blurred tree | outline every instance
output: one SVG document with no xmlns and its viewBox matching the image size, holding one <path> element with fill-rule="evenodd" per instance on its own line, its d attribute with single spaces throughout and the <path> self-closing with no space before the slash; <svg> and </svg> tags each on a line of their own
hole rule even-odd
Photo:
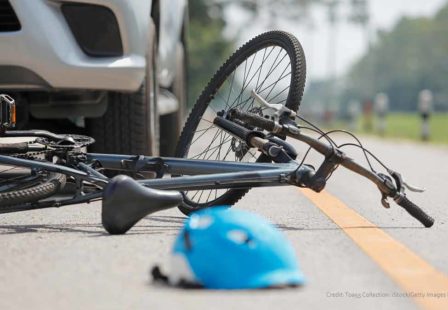
<svg viewBox="0 0 448 310">
<path fill-rule="evenodd" d="M 189 106 L 193 105 L 203 89 L 224 60 L 233 52 L 234 46 L 234 42 L 227 39 L 223 36 L 223 31 L 225 24 L 222 10 L 217 10 L 212 6 L 210 6 L 211 1 L 203 0 L 189 0 L 189 33 L 188 38 L 189 62 Z"/>
<path fill-rule="evenodd" d="M 273 22 L 280 19 L 305 20 L 308 15 L 308 9 L 311 4 L 316 3 L 322 3 L 327 0 L 189 0 L 189 32 L 188 39 L 189 61 L 189 105 L 192 106 L 209 80 L 226 58 L 228 58 L 235 48 L 235 42 L 238 38 L 229 39 L 222 35 L 226 24 L 224 17 L 225 9 L 231 5 L 237 5 L 245 9 L 252 14 L 251 23 L 256 18 L 262 18 L 261 12 L 268 12 L 272 18 Z"/>
<path fill-rule="evenodd" d="M 448 27 L 448 4 L 438 12 L 434 18 L 402 18 L 391 32 L 379 32 L 377 41 L 366 55 L 359 60 L 350 70 L 347 81 L 347 93 L 353 94 L 354 99 L 362 100 L 366 98 L 372 98 L 375 92 L 383 92 L 389 95 L 391 109 L 405 111 L 415 110 L 418 94 L 423 89 L 431 89 L 435 95 L 434 102 L 435 108 L 439 110 L 448 110 L 448 91 L 445 80 L 448 73 L 448 37 L 445 32 Z"/>
<path fill-rule="evenodd" d="M 329 1 L 337 1 L 335 0 L 209 0 L 209 2 L 223 10 L 230 7 L 237 6 L 243 9 L 247 12 L 249 17 L 245 20 L 245 24 L 249 27 L 254 24 L 263 25 L 268 29 L 278 28 L 279 23 L 288 20 L 296 23 L 298 22 L 312 24 L 311 16 L 309 10 L 313 4 L 320 3 L 325 3 Z"/>
<path fill-rule="evenodd" d="M 189 102 L 191 106 L 216 69 L 230 54 L 234 48 L 234 42 L 223 36 L 223 31 L 226 25 L 225 14 L 227 9 L 234 6 L 244 9 L 248 14 L 247 21 L 242 24 L 249 26 L 253 24 L 264 25 L 269 29 L 275 28 L 285 20 L 292 22 L 306 23 L 312 30 L 314 21 L 310 9 L 314 6 L 322 6 L 329 7 L 329 18 L 333 20 L 333 25 L 336 21 L 335 7 L 342 3 L 351 7 L 351 14 L 347 17 L 350 22 L 356 23 L 365 28 L 367 34 L 369 17 L 367 4 L 369 0 L 190 0 L 190 29 L 189 34 L 190 68 L 189 67 L 190 87 Z M 340 83 L 336 83 L 334 60 L 334 54 L 332 51 L 329 55 L 329 72 L 334 72 L 329 80 L 315 85 L 315 90 L 322 89 L 326 90 L 313 92 L 321 102 L 333 102 L 333 98 L 339 95 Z M 338 17 L 338 22 L 344 19 Z M 353 93 L 360 93 L 354 89 Z M 332 47 L 329 51 L 336 50 Z"/>
</svg>

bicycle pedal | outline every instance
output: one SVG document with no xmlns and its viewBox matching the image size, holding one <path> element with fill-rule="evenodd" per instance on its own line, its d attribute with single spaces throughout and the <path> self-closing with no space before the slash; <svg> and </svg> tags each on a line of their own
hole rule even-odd
<svg viewBox="0 0 448 310">
<path fill-rule="evenodd" d="M 0 94 L 0 133 L 4 133 L 7 129 L 14 128 L 16 123 L 16 107 L 15 100 L 11 97 L 8 95 L 4 94 Z"/>
</svg>

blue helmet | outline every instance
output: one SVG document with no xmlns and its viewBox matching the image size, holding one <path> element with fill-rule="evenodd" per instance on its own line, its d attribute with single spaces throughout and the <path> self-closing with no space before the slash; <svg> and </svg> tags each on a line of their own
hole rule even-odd
<svg viewBox="0 0 448 310">
<path fill-rule="evenodd" d="M 214 207 L 194 213 L 186 222 L 176 240 L 172 251 L 173 257 L 169 282 L 173 284 L 186 283 L 195 284 L 212 289 L 249 289 L 300 285 L 304 283 L 304 279 L 298 265 L 294 250 L 284 235 L 272 225 L 258 215 L 244 211 L 219 207 Z"/>
</svg>

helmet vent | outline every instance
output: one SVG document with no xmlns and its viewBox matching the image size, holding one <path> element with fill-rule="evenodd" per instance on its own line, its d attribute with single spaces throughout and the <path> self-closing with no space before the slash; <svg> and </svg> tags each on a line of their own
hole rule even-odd
<svg viewBox="0 0 448 310">
<path fill-rule="evenodd" d="M 212 217 L 208 216 L 202 216 L 200 217 L 192 217 L 191 220 L 190 227 L 193 229 L 205 229 L 209 227 L 213 222 L 213 221 Z"/>
<path fill-rule="evenodd" d="M 245 231 L 241 230 L 232 230 L 227 233 L 227 237 L 232 241 L 238 244 L 242 244 L 241 245 L 245 244 L 249 246 L 249 247 L 253 247 L 255 246 L 255 242 L 254 241 Z"/>
<path fill-rule="evenodd" d="M 189 251 L 192 249 L 192 244 L 189 232 L 186 229 L 184 232 L 184 242 L 185 248 L 188 252 Z"/>
</svg>

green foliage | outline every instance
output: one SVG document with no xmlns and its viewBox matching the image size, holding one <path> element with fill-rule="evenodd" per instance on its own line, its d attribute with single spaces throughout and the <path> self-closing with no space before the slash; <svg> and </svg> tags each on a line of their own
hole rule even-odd
<svg viewBox="0 0 448 310">
<path fill-rule="evenodd" d="M 206 0 L 189 0 L 189 34 L 188 38 L 189 60 L 189 105 L 192 106 L 214 73 L 228 56 L 233 52 L 234 46 L 233 42 L 223 37 L 223 28 L 226 26 L 222 16 L 222 11 L 209 7 Z M 213 9 L 214 14 L 210 14 L 210 9 Z"/>
<path fill-rule="evenodd" d="M 416 110 L 418 94 L 422 89 L 429 89 L 434 92 L 436 109 L 443 110 L 448 110 L 448 89 L 446 85 L 446 77 L 448 73 L 448 36 L 445 31 L 448 27 L 448 4 L 433 18 L 402 18 L 391 32 L 379 32 L 377 42 L 366 55 L 355 64 L 349 72 L 348 81 L 348 92 L 359 100 L 372 97 L 379 92 L 386 92 L 389 96 L 392 110 L 407 111 Z"/>
<path fill-rule="evenodd" d="M 416 141 L 421 140 L 421 132 L 422 120 L 418 114 L 410 113 L 393 113 L 388 115 L 386 119 L 387 125 L 385 135 L 384 137 L 389 138 L 407 139 Z M 440 144 L 448 144 L 448 129 L 446 125 L 448 122 L 448 113 L 439 113 L 433 115 L 430 119 L 429 123 L 430 125 L 430 138 L 429 142 Z"/>
</svg>

